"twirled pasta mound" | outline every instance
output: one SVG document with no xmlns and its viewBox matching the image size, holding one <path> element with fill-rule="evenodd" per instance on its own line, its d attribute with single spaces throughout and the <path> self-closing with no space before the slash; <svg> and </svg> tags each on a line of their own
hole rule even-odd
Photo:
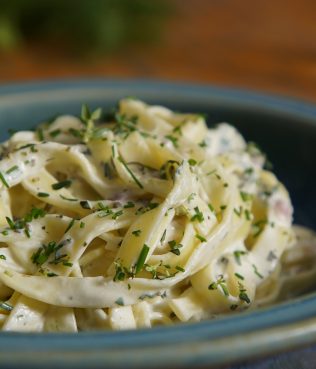
<svg viewBox="0 0 316 369">
<path fill-rule="evenodd" d="M 254 144 L 248 144 L 232 126 L 224 123 L 209 130 L 202 115 L 175 113 L 163 107 L 147 105 L 139 100 L 129 98 L 121 100 L 116 111 L 106 115 L 99 109 L 93 112 L 83 105 L 81 117 L 61 116 L 38 127 L 36 131 L 19 131 L 1 145 L 0 180 L 0 324 L 3 330 L 30 331 L 75 331 L 91 329 L 125 329 L 198 320 L 272 301 L 292 288 L 285 287 L 300 275 L 302 283 L 314 277 L 314 269 L 308 263 L 315 258 L 311 245 L 315 245 L 313 233 L 300 229 L 300 246 L 292 229 L 292 207 L 287 191 L 272 173 L 263 169 L 265 158 Z"/>
</svg>

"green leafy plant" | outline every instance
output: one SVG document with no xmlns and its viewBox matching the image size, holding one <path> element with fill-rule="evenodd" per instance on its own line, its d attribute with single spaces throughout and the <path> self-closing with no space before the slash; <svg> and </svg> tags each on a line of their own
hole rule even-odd
<svg viewBox="0 0 316 369">
<path fill-rule="evenodd" d="M 26 42 L 40 42 L 78 53 L 97 53 L 112 52 L 134 43 L 152 42 L 160 38 L 163 23 L 171 11 L 171 3 L 167 0 L 29 0 L 0 0 L 0 50 L 14 48 Z"/>
</svg>

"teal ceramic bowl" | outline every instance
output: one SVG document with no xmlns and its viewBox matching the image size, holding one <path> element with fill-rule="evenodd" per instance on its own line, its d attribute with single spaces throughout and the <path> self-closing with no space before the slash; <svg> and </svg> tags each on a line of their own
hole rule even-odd
<svg viewBox="0 0 316 369">
<path fill-rule="evenodd" d="M 316 106 L 301 102 L 245 91 L 215 87 L 145 81 L 86 80 L 36 83 L 31 84 L 0 86 L 0 135 L 1 141 L 8 137 L 7 131 L 30 128 L 49 117 L 59 113 L 78 113 L 83 102 L 93 107 L 111 107 L 123 96 L 136 96 L 150 103 L 159 103 L 177 110 L 208 113 L 208 124 L 227 120 L 237 127 L 246 138 L 258 142 L 274 165 L 274 170 L 290 191 L 294 205 L 296 222 L 316 229 L 316 166 L 314 160 L 316 156 Z M 167 327 L 158 327 L 145 330 L 113 332 L 84 332 L 77 334 L 41 334 L 0 332 L 0 366 L 4 368 L 90 368 L 136 368 L 159 367 L 164 368 L 208 366 L 233 363 L 250 358 L 267 355 L 316 343 L 316 294 L 312 293 L 278 305 L 213 320 Z"/>
</svg>

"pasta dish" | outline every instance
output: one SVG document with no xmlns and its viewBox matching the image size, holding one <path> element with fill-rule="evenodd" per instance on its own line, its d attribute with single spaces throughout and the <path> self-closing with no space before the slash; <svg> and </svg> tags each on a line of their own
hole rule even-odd
<svg viewBox="0 0 316 369">
<path fill-rule="evenodd" d="M 160 106 L 151 106 L 132 97 L 120 101 L 117 109 L 105 115 L 100 109 L 92 111 L 84 104 L 80 117 L 62 115 L 42 124 L 35 131 L 18 131 L 0 146 L 0 325 L 2 331 L 58 331 L 71 332 L 100 329 L 120 330 L 173 324 L 177 322 L 197 321 L 270 303 L 300 293 L 315 281 L 315 235 L 305 228 L 292 226 L 292 206 L 287 190 L 268 169 L 266 157 L 255 144 L 246 142 L 237 130 L 225 122 L 209 129 L 202 115 L 177 113 Z"/>
</svg>

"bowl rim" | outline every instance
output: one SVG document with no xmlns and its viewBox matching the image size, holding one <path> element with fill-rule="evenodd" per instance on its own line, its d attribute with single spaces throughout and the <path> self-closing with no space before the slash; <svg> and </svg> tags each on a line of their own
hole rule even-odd
<svg viewBox="0 0 316 369">
<path fill-rule="evenodd" d="M 132 331 L 110 332 L 82 332 L 78 334 L 56 333 L 30 333 L 0 332 L 0 359 L 2 363 L 29 363 L 34 368 L 44 364 L 49 356 L 52 363 L 57 364 L 59 359 L 54 358 L 57 353 L 64 357 L 63 367 L 85 368 L 88 362 L 95 367 L 124 367 L 128 362 L 130 367 L 142 368 L 148 365 L 148 359 L 162 366 L 171 364 L 185 366 L 192 364 L 217 364 L 248 357 L 252 354 L 259 354 L 271 353 L 288 347 L 295 347 L 316 341 L 316 319 L 313 318 L 316 311 L 316 292 L 284 303 L 214 320 L 187 324 L 180 324 L 170 327 L 157 327 Z M 0 85 L 0 115 L 2 107 L 11 109 L 19 104 L 35 105 L 41 99 L 59 96 L 61 91 L 75 101 L 81 93 L 88 92 L 91 99 L 104 91 L 134 89 L 153 97 L 157 92 L 169 96 L 174 101 L 190 98 L 205 104 L 212 99 L 226 105 L 237 107 L 243 107 L 304 119 L 316 126 L 316 105 L 301 100 L 243 89 L 202 84 L 133 79 L 114 79 L 94 78 L 92 79 L 71 79 L 52 81 L 41 81 Z M 37 358 L 32 357 L 36 351 L 42 352 Z M 74 358 L 70 354 L 75 354 L 78 359 L 74 363 Z M 16 355 L 16 350 L 25 356 Z"/>
</svg>

